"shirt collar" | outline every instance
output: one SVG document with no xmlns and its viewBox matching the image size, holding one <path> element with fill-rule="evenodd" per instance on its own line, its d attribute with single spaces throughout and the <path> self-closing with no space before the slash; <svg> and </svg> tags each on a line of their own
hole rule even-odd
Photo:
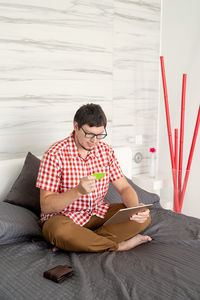
<svg viewBox="0 0 200 300">
<path fill-rule="evenodd" d="M 74 138 L 74 131 L 75 133 L 74 129 L 69 137 L 69 151 L 71 156 L 75 158 L 77 157 L 81 157 L 76 145 Z M 87 158 L 87 159 L 91 157 L 99 157 L 98 144 L 88 153 Z"/>
</svg>

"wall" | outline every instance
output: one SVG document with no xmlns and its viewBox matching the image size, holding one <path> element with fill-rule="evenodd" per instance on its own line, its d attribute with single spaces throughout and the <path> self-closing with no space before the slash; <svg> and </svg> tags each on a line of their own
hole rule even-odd
<svg viewBox="0 0 200 300">
<path fill-rule="evenodd" d="M 162 25 L 161 54 L 164 56 L 166 72 L 168 91 L 172 131 L 175 128 L 180 128 L 180 115 L 181 101 L 182 79 L 183 72 L 187 74 L 186 97 L 185 120 L 184 149 L 183 156 L 183 164 L 184 176 L 193 135 L 198 109 L 200 103 L 199 90 L 200 50 L 200 20 L 199 16 L 200 8 L 200 2 L 197 0 L 184 1 L 178 0 L 163 0 L 162 5 Z M 164 205 L 167 201 L 172 203 L 173 196 L 171 178 L 171 164 L 169 152 L 168 140 L 162 86 L 161 91 L 159 133 L 159 176 L 165 180 L 165 186 L 161 193 L 161 198 Z M 183 208 L 183 213 L 200 218 L 200 207 L 199 196 L 200 190 L 199 186 L 200 150 L 200 132 L 199 132 L 193 157 Z"/>
<path fill-rule="evenodd" d="M 108 134 L 107 142 L 114 146 L 127 145 L 132 146 L 133 152 L 141 151 L 144 158 L 140 165 L 134 164 L 134 174 L 147 172 L 148 148 L 157 144 L 158 101 L 159 93 L 159 64 L 158 66 L 160 27 L 160 0 L 141 1 L 85 0 L 61 0 L 57 1 L 43 0 L 16 0 L 0 1 L 0 62 L 0 156 L 0 160 L 22 157 L 29 151 L 39 156 L 54 142 L 65 137 L 71 133 L 73 116 L 80 105 L 90 102 L 99 103 L 103 108 L 108 118 Z M 136 147 L 134 138 L 138 135 L 143 135 L 143 144 Z"/>
</svg>

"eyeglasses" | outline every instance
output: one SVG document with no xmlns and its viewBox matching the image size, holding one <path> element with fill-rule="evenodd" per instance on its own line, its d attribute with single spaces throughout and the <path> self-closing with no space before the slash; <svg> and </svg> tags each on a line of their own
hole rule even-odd
<svg viewBox="0 0 200 300">
<path fill-rule="evenodd" d="M 95 137 L 98 139 L 104 139 L 107 135 L 106 129 L 105 128 L 105 133 L 103 134 L 95 134 L 87 132 L 81 127 L 81 129 L 82 129 L 84 133 L 86 138 L 91 139 Z"/>
</svg>

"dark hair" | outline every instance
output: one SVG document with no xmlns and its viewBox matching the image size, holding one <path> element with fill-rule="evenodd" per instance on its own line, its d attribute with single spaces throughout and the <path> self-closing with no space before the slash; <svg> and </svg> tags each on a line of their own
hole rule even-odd
<svg viewBox="0 0 200 300">
<path fill-rule="evenodd" d="M 89 125 L 91 127 L 95 126 L 96 127 L 104 126 L 104 128 L 106 127 L 107 123 L 107 119 L 100 105 L 91 103 L 90 104 L 82 105 L 77 111 L 74 117 L 74 121 L 78 123 L 78 127 L 79 129 L 85 124 Z"/>
</svg>

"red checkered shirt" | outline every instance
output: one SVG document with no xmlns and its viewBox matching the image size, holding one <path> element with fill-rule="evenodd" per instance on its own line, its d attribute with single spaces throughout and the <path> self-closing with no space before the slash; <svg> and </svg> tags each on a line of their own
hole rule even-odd
<svg viewBox="0 0 200 300">
<path fill-rule="evenodd" d="M 67 138 L 55 143 L 47 150 L 42 158 L 36 184 L 36 187 L 53 192 L 60 193 L 65 192 L 73 188 L 79 184 L 81 178 L 92 174 L 105 172 L 105 176 L 101 179 L 96 181 L 96 186 L 94 191 L 88 194 L 82 196 L 59 212 L 45 214 L 41 211 L 41 221 L 43 222 L 56 215 L 64 215 L 72 219 L 77 224 L 81 226 L 88 222 L 91 216 L 95 215 L 103 219 L 109 207 L 109 204 L 103 201 L 108 189 L 109 183 L 121 178 L 123 175 L 122 171 L 111 147 L 105 143 L 101 141 L 89 153 L 85 159 L 82 158 L 79 153 L 74 140 L 74 131 L 72 134 Z"/>
</svg>

